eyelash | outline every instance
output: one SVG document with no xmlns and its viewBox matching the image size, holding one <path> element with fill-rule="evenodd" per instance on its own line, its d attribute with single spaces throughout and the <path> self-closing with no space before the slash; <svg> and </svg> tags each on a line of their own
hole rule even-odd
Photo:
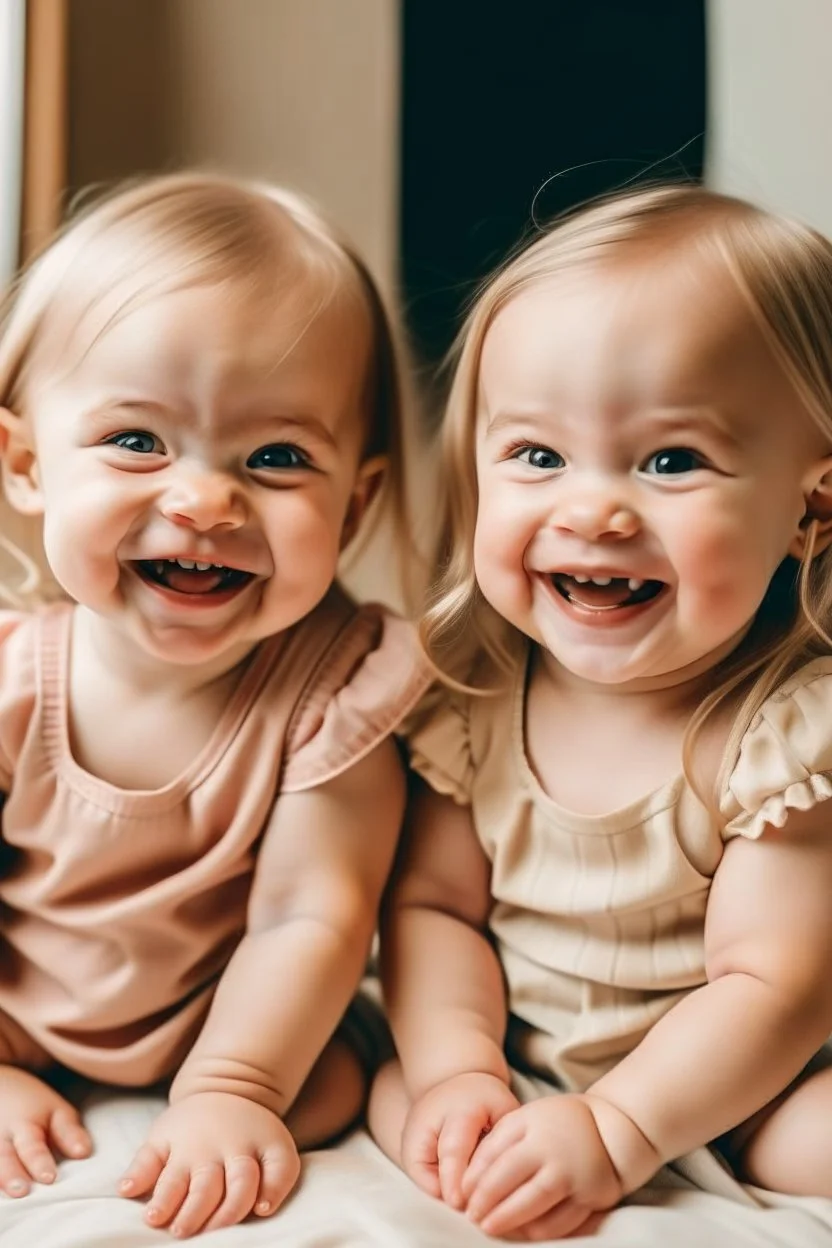
<svg viewBox="0 0 832 1248">
<path fill-rule="evenodd" d="M 164 445 L 158 437 L 146 430 L 128 429 L 109 436 L 103 440 L 103 445 L 111 445 L 140 457 L 166 453 Z M 299 446 L 289 443 L 276 442 L 265 444 L 255 449 L 246 459 L 246 467 L 250 466 L 251 460 L 265 452 L 281 451 L 294 457 L 297 462 L 273 466 L 257 467 L 252 465 L 250 471 L 269 473 L 295 472 L 303 469 L 312 470 L 315 466 L 311 456 Z M 157 445 L 153 449 L 141 451 L 125 443 L 129 440 L 146 439 Z"/>
<path fill-rule="evenodd" d="M 135 429 L 129 429 L 120 431 L 104 439 L 103 444 L 115 446 L 119 449 L 127 450 L 139 455 L 161 454 L 165 453 L 164 446 L 159 438 L 145 430 Z M 120 444 L 119 439 L 130 439 L 146 438 L 160 445 L 161 450 L 139 452 L 128 446 Z"/>
<path fill-rule="evenodd" d="M 645 472 L 645 465 L 663 456 L 686 455 L 699 462 L 685 471 L 676 473 L 653 473 L 644 475 L 675 477 L 685 476 L 689 473 L 712 467 L 707 457 L 689 447 L 669 445 L 653 452 L 645 458 L 639 468 L 639 472 Z M 521 439 L 508 445 L 504 452 L 504 458 L 519 461 L 520 453 L 539 451 L 563 459 L 562 455 L 551 447 Z M 554 465 L 547 469 L 540 469 L 540 471 L 559 472 L 566 466 L 565 461 L 563 465 Z M 528 465 L 534 468 L 535 464 Z"/>
<path fill-rule="evenodd" d="M 520 453 L 540 451 L 563 458 L 560 454 L 551 447 L 536 443 L 530 442 L 524 439 L 520 439 L 509 444 L 505 449 L 502 456 L 506 459 L 519 461 Z M 560 467 L 553 467 L 548 471 L 561 471 Z"/>
<path fill-rule="evenodd" d="M 282 466 L 259 468 L 252 468 L 251 471 L 276 472 L 296 471 L 306 469 L 312 469 L 314 465 L 310 456 L 301 448 L 295 444 L 285 443 L 271 443 L 259 447 L 247 457 L 246 463 L 247 467 L 254 457 L 268 451 L 278 450 L 291 453 L 299 462 Z"/>
</svg>

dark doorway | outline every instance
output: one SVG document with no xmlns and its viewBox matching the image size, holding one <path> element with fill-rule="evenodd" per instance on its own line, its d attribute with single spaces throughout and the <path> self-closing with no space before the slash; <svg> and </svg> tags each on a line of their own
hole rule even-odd
<svg viewBox="0 0 832 1248">
<path fill-rule="evenodd" d="M 538 222 L 592 196 L 643 178 L 701 178 L 706 110 L 705 0 L 495 0 L 403 0 L 403 86 L 401 202 L 402 281 L 407 321 L 424 378 L 430 382 L 455 333 L 462 309 L 478 282 L 532 226 L 532 208 Z"/>
</svg>

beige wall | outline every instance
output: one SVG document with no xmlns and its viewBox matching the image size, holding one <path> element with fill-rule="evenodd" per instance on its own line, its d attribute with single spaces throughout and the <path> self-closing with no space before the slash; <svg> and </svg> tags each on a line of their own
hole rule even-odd
<svg viewBox="0 0 832 1248">
<path fill-rule="evenodd" d="M 719 189 L 749 197 L 779 210 L 794 213 L 832 236 L 832 145 L 829 139 L 829 122 L 832 117 L 832 74 L 828 63 L 832 42 L 832 0 L 708 0 L 709 74 L 708 182 Z"/>
<path fill-rule="evenodd" d="M 394 282 L 397 229 L 399 32 L 399 0 L 71 0 L 71 181 L 77 187 L 134 173 L 187 164 L 207 165 L 284 182 L 315 197 L 355 241 L 388 291 Z"/>
</svg>

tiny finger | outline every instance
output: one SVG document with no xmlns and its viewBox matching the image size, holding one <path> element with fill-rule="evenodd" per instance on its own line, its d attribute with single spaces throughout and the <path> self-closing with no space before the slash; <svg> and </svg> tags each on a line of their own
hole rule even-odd
<svg viewBox="0 0 832 1248">
<path fill-rule="evenodd" d="M 528 1181 L 511 1190 L 505 1197 L 493 1205 L 488 1213 L 479 1220 L 480 1228 L 488 1235 L 499 1236 L 525 1225 L 545 1215 L 554 1219 L 558 1214 L 561 1220 L 555 1224 L 561 1227 L 558 1234 L 563 1234 L 576 1224 L 576 1205 L 568 1199 L 565 1184 L 548 1184 L 541 1181 L 537 1173 Z M 585 1217 L 585 1209 L 579 1217 Z"/>
<path fill-rule="evenodd" d="M 419 1132 L 405 1131 L 402 1140 L 401 1164 L 404 1171 L 420 1189 L 436 1199 L 442 1199 L 442 1193 L 439 1174 L 438 1149 L 438 1135 L 432 1127 Z"/>
<path fill-rule="evenodd" d="M 144 1195 L 154 1187 L 165 1166 L 167 1158 L 159 1153 L 155 1147 L 146 1143 L 138 1151 L 118 1183 L 119 1194 L 129 1198 Z"/>
<path fill-rule="evenodd" d="M 520 1139 L 521 1131 L 510 1124 L 510 1115 L 497 1122 L 491 1131 L 480 1140 L 472 1156 L 461 1181 L 461 1190 L 464 1202 L 468 1200 L 490 1166 L 507 1155 L 512 1146 Z"/>
<path fill-rule="evenodd" d="M 173 1166 L 169 1162 L 165 1166 L 153 1190 L 149 1203 L 145 1211 L 145 1220 L 154 1227 L 163 1226 L 170 1222 L 178 1212 L 188 1193 L 190 1185 L 190 1172 Z"/>
<path fill-rule="evenodd" d="M 213 1161 L 204 1164 L 191 1173 L 186 1195 L 175 1213 L 170 1229 L 173 1235 L 179 1238 L 185 1238 L 200 1231 L 222 1202 L 225 1194 L 225 1170 L 220 1161 Z M 154 1204 L 162 1206 L 154 1194 Z"/>
<path fill-rule="evenodd" d="M 527 1242 L 548 1242 L 554 1239 L 566 1239 L 593 1235 L 602 1220 L 603 1214 L 594 1213 L 587 1217 L 587 1208 L 569 1198 L 548 1212 L 522 1226 L 522 1238 Z"/>
<path fill-rule="evenodd" d="M 440 1133 L 437 1144 L 439 1188 L 442 1199 L 452 1207 L 458 1209 L 462 1208 L 464 1202 L 461 1185 L 463 1176 L 483 1133 L 481 1123 L 472 1117 L 446 1123 Z"/>
<path fill-rule="evenodd" d="M 17 1156 L 31 1178 L 40 1183 L 51 1184 L 56 1177 L 57 1170 L 54 1158 L 46 1142 L 46 1135 L 43 1128 L 32 1122 L 24 1122 L 14 1129 L 12 1135 L 12 1143 Z"/>
<path fill-rule="evenodd" d="M 78 1111 L 71 1105 L 65 1104 L 58 1107 L 51 1115 L 49 1127 L 50 1138 L 61 1152 L 68 1158 L 83 1158 L 89 1156 L 92 1151 L 92 1139 L 81 1121 Z"/>
<path fill-rule="evenodd" d="M 257 1201 L 261 1180 L 261 1170 L 259 1162 L 252 1156 L 242 1155 L 228 1160 L 225 1165 L 224 1198 L 206 1224 L 204 1229 L 209 1230 L 235 1225 L 240 1222 L 252 1212 Z"/>
<path fill-rule="evenodd" d="M 0 1189 L 7 1195 L 14 1198 L 25 1196 L 31 1189 L 30 1178 L 17 1153 L 10 1139 L 6 1138 L 0 1141 Z"/>
<path fill-rule="evenodd" d="M 265 1151 L 260 1160 L 260 1183 L 253 1212 L 259 1216 L 267 1216 L 274 1212 L 285 1200 L 294 1188 L 300 1175 L 301 1165 L 300 1158 L 296 1150 L 283 1148 Z"/>
<path fill-rule="evenodd" d="M 511 1151 L 494 1161 L 483 1174 L 469 1198 L 466 1211 L 471 1220 L 484 1224 L 487 1217 L 501 1204 L 533 1180 L 539 1180 L 539 1162 L 516 1151 Z M 566 1192 L 551 1190 L 549 1204 L 529 1213 L 525 1220 L 529 1220 L 562 1198 Z"/>
</svg>

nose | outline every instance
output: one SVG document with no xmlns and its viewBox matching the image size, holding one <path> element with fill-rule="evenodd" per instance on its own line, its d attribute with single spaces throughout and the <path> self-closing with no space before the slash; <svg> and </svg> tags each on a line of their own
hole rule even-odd
<svg viewBox="0 0 832 1248">
<path fill-rule="evenodd" d="M 246 515 L 244 502 L 238 491 L 237 484 L 231 477 L 218 471 L 189 468 L 179 472 L 174 481 L 170 483 L 160 503 L 160 509 L 165 518 L 178 525 L 188 527 L 200 532 L 206 532 L 217 529 L 227 530 L 238 528 L 245 522 Z"/>
<path fill-rule="evenodd" d="M 634 537 L 641 528 L 640 518 L 631 502 L 624 496 L 624 492 L 606 483 L 595 482 L 578 487 L 573 487 L 561 496 L 553 511 L 552 524 L 554 528 L 587 540 L 622 540 Z"/>
</svg>

